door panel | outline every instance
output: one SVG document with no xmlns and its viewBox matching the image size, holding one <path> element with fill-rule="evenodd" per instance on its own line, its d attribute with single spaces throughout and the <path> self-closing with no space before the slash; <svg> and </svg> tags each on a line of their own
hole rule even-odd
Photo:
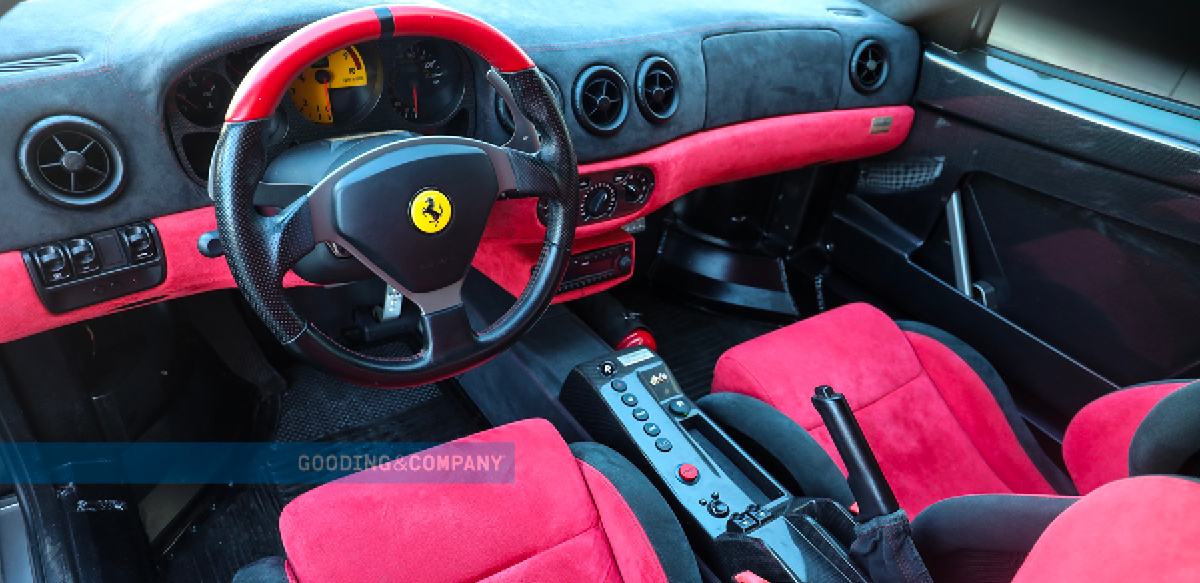
<svg viewBox="0 0 1200 583">
<path fill-rule="evenodd" d="M 1200 194 L 1200 121 L 1033 71 L 975 49 L 956 54 L 933 47 L 925 58 L 916 100 L 917 117 L 907 142 L 891 154 L 862 163 L 857 188 L 837 209 L 824 237 L 832 265 L 914 317 L 946 328 L 982 350 L 1011 382 L 1065 420 L 1086 403 L 1119 386 L 1160 379 L 1200 376 Z M 945 203 L 954 191 L 961 193 L 971 279 L 995 287 L 994 301 L 986 308 L 955 289 Z"/>
</svg>

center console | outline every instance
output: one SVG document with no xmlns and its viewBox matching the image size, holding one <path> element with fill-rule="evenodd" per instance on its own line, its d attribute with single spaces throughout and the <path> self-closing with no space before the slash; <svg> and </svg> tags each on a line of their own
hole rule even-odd
<svg viewBox="0 0 1200 583">
<path fill-rule="evenodd" d="M 674 508 L 697 553 L 724 582 L 747 569 L 771 582 L 806 582 L 821 581 L 866 583 L 867 579 L 852 563 L 845 550 L 855 540 L 854 521 L 845 509 L 831 500 L 793 497 L 684 394 L 664 361 L 646 347 L 635 347 L 577 365 L 566 380 L 559 398 L 563 405 L 595 440 L 616 450 L 640 468 L 651 479 Z"/>
</svg>

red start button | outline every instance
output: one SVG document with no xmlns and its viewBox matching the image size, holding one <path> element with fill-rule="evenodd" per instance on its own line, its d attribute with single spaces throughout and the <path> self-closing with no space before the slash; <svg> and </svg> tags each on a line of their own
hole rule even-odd
<svg viewBox="0 0 1200 583">
<path fill-rule="evenodd" d="M 678 468 L 678 478 L 685 483 L 690 484 L 696 482 L 699 476 L 699 471 L 694 465 L 685 463 L 680 465 Z"/>
</svg>

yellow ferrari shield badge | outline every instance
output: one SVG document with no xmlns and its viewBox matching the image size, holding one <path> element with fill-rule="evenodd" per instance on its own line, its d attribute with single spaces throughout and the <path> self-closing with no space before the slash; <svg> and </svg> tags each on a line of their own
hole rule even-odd
<svg viewBox="0 0 1200 583">
<path fill-rule="evenodd" d="M 427 189 L 418 193 L 412 200 L 410 204 L 410 217 L 415 227 L 426 234 L 434 234 L 443 230 L 451 219 L 452 207 L 449 198 L 439 190 Z"/>
</svg>

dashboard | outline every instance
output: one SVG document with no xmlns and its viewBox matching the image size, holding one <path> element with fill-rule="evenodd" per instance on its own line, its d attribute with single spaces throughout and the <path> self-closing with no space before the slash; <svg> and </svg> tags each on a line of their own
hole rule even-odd
<svg viewBox="0 0 1200 583">
<path fill-rule="evenodd" d="M 916 33 L 854 0 L 664 0 L 654 3 L 617 0 L 602 7 L 574 0 L 451 0 L 443 4 L 478 17 L 513 38 L 534 60 L 558 97 L 580 164 L 582 203 L 576 250 L 626 244 L 623 226 L 697 188 L 811 164 L 873 155 L 897 146 L 907 134 L 921 51 Z M 245 73 L 270 47 L 300 27 L 334 13 L 368 4 L 358 0 L 299 0 L 283 3 L 218 0 L 171 4 L 145 0 L 86 1 L 40 0 L 20 3 L 0 20 L 0 180 L 0 270 L 37 312 L 47 314 L 27 279 L 39 277 L 24 261 L 38 262 L 49 245 L 69 262 L 94 234 L 123 234 L 131 225 L 153 230 L 165 257 L 164 284 L 72 315 L 73 319 L 231 284 L 224 262 L 199 256 L 196 237 L 215 228 L 207 189 L 208 167 L 227 104 Z M 512 134 L 512 118 L 485 77 L 489 67 L 478 55 L 443 40 L 411 37 L 358 44 L 320 59 L 295 79 L 272 118 L 268 159 L 317 142 L 388 132 L 461 136 L 503 145 Z M 536 200 L 509 200 L 496 203 L 475 266 L 515 292 L 544 232 Z M 0 309 L 0 328 L 10 323 Z"/>
</svg>

